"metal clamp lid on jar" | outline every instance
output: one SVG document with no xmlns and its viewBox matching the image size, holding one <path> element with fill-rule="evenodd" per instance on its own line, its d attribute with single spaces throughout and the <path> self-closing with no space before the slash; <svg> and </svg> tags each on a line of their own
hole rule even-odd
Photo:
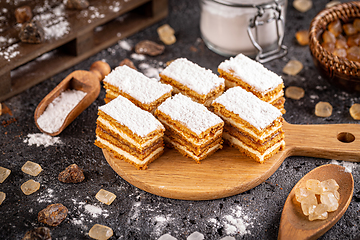
<svg viewBox="0 0 360 240">
<path fill-rule="evenodd" d="M 255 57 L 256 60 L 261 63 L 265 63 L 275 59 L 281 58 L 287 54 L 287 47 L 282 44 L 284 36 L 285 23 L 284 19 L 282 15 L 282 7 L 279 0 L 275 0 L 271 2 L 255 5 L 257 4 L 245 4 L 235 3 L 224 0 L 211 0 L 220 4 L 231 7 L 248 8 L 256 8 L 257 12 L 254 17 L 250 19 L 249 24 L 247 28 L 247 32 L 249 37 L 254 47 L 259 51 Z M 268 51 L 266 51 L 260 46 L 258 36 L 258 27 L 271 22 L 275 20 L 276 25 L 277 43 L 276 48 Z M 265 21 L 259 20 L 268 10 L 273 10 L 273 15 Z M 280 31 L 280 26 L 284 32 L 281 35 Z M 256 31 L 255 32 L 255 36 L 253 35 L 252 30 Z"/>
</svg>

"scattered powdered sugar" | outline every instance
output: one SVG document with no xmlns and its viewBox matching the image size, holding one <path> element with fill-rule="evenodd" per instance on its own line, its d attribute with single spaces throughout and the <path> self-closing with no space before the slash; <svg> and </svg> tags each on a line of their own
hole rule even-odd
<svg viewBox="0 0 360 240">
<path fill-rule="evenodd" d="M 221 222 L 220 222 L 213 218 L 210 218 L 208 221 L 215 225 L 215 227 L 220 227 L 220 226 L 224 227 L 226 234 L 231 235 L 238 235 L 242 236 L 246 234 L 251 234 L 250 230 L 246 229 L 249 227 L 253 226 L 253 223 L 250 218 L 240 206 L 236 206 L 235 208 L 231 209 L 231 213 L 222 216 L 221 218 Z M 229 239 L 231 239 L 230 236 Z"/>
<path fill-rule="evenodd" d="M 130 57 L 135 60 L 141 61 L 146 59 L 145 55 L 141 54 L 133 53 Z"/>
<path fill-rule="evenodd" d="M 50 103 L 42 114 L 37 120 L 37 123 L 41 129 L 49 133 L 53 133 L 58 131 L 63 124 L 66 117 L 81 100 L 86 96 L 86 92 L 76 90 L 65 90 L 56 98 Z"/>
<path fill-rule="evenodd" d="M 114 1 L 112 6 L 111 4 L 109 7 L 110 11 L 111 9 L 113 12 L 117 12 L 121 9 L 120 2 L 116 1 Z"/>
<path fill-rule="evenodd" d="M 359 164 L 354 162 L 342 161 L 331 160 L 330 164 L 333 164 L 343 166 L 345 168 L 345 172 L 353 173 L 352 172 L 352 170 L 358 167 Z"/>
<path fill-rule="evenodd" d="M 56 202 L 57 198 L 55 198 L 53 194 L 55 190 L 47 188 L 46 190 L 41 192 L 39 197 L 38 197 L 37 201 L 40 203 L 46 202 L 47 203 Z"/>
<path fill-rule="evenodd" d="M 109 216 L 108 211 L 101 208 L 100 207 L 88 204 L 87 203 L 84 207 L 85 211 L 86 212 L 90 214 L 91 216 L 96 218 L 100 216 L 101 215 L 105 217 Z"/>
<path fill-rule="evenodd" d="M 129 51 L 131 51 L 132 47 L 129 42 L 125 40 L 122 40 L 118 42 L 118 45 L 123 49 Z"/>
<path fill-rule="evenodd" d="M 115 99 L 108 103 L 98 108 L 103 112 L 108 115 L 121 124 L 128 127 L 131 131 L 137 134 L 138 136 L 143 137 L 147 136 L 150 133 L 157 130 L 162 129 L 164 130 L 164 128 L 160 122 L 149 112 L 145 111 L 138 107 L 126 98 L 120 95 Z"/>
<path fill-rule="evenodd" d="M 141 202 L 135 202 L 133 205 L 131 210 L 130 213 L 132 213 L 131 217 L 129 218 L 133 220 L 139 217 L 140 213 L 140 210 Z"/>
<path fill-rule="evenodd" d="M 160 78 L 159 73 L 163 71 L 164 69 L 160 67 L 157 68 L 155 67 L 150 66 L 148 63 L 140 63 L 139 66 L 140 70 L 144 73 L 144 75 L 150 78 L 155 78 L 156 80 L 160 80 Z"/>
<path fill-rule="evenodd" d="M 160 235 L 160 234 L 167 225 L 170 222 L 174 220 L 174 219 L 169 216 L 171 215 L 166 216 L 162 215 L 158 215 L 158 216 L 153 217 L 151 221 L 153 223 L 154 227 L 153 234 L 157 236 Z"/>
<path fill-rule="evenodd" d="M 175 80 L 176 81 L 186 86 L 192 90 L 200 94 L 207 94 L 218 87 L 224 84 L 224 79 L 219 77 L 210 70 L 202 67 L 190 61 L 185 58 L 179 58 L 174 61 L 162 71 L 160 75 L 164 75 Z"/>
<path fill-rule="evenodd" d="M 164 95 L 171 92 L 172 88 L 170 85 L 164 84 L 152 79 L 150 79 L 143 74 L 125 65 L 116 68 L 109 74 L 105 77 L 103 81 L 118 88 L 121 91 L 126 93 L 137 100 L 144 104 L 148 104 L 152 103 L 160 98 Z"/>
<path fill-rule="evenodd" d="M 14 58 L 20 54 L 20 51 L 15 50 L 19 47 L 19 44 L 15 43 L 17 44 L 14 44 L 10 46 L 0 50 L 0 56 L 4 58 L 5 60 L 9 61 Z"/>
<path fill-rule="evenodd" d="M 46 10 L 40 9 L 38 9 L 41 13 L 34 16 L 34 20 L 37 20 L 43 27 L 45 35 L 45 39 L 48 40 L 54 39 L 58 39 L 62 37 L 70 32 L 70 25 L 65 16 L 65 5 L 62 3 L 50 11 L 44 12 Z"/>
<path fill-rule="evenodd" d="M 36 145 L 38 148 L 40 145 L 44 145 L 46 147 L 51 146 L 55 144 L 60 144 L 62 143 L 59 137 L 53 137 L 44 133 L 37 133 L 35 134 L 28 134 L 26 139 L 24 139 L 24 143 L 28 143 L 28 145 Z"/>
<path fill-rule="evenodd" d="M 222 70 L 227 72 L 231 71 L 231 73 L 238 77 L 243 81 L 247 83 L 258 91 L 265 92 L 271 91 L 283 83 L 282 78 L 278 75 L 265 68 L 261 63 L 257 62 L 242 54 L 240 54 L 235 57 L 236 58 L 232 57 L 228 60 L 226 60 L 217 67 Z"/>
<path fill-rule="evenodd" d="M 212 127 L 223 122 L 221 118 L 207 109 L 204 105 L 193 101 L 188 97 L 181 94 L 177 94 L 174 96 L 164 101 L 158 108 L 158 110 L 165 114 L 169 116 L 174 120 L 178 121 L 182 123 L 195 133 L 199 135 L 211 127 Z"/>
<path fill-rule="evenodd" d="M 236 240 L 234 237 L 230 236 L 226 236 L 226 237 L 219 239 L 222 240 Z"/>
<path fill-rule="evenodd" d="M 244 120 L 258 129 L 262 130 L 272 124 L 274 120 L 275 120 L 282 115 L 279 109 L 268 103 L 261 100 L 252 93 L 247 91 L 240 87 L 234 87 L 227 90 L 226 92 L 216 99 L 215 99 L 213 103 L 217 103 L 222 105 L 229 111 L 234 113 Z"/>
</svg>

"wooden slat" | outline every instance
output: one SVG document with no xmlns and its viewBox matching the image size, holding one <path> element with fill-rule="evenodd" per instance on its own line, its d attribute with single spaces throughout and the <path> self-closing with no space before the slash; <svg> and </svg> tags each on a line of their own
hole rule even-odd
<svg viewBox="0 0 360 240">
<path fill-rule="evenodd" d="M 11 79 L 5 78 L 0 81 L 0 86 L 6 86 L 0 93 L 0 101 L 7 99 L 48 78 L 82 61 L 100 51 L 112 45 L 118 41 L 131 35 L 142 29 L 151 25 L 167 16 L 168 12 L 168 8 L 167 1 L 161 0 L 135 0 L 127 2 L 121 0 L 120 11 L 116 12 L 112 11 L 106 4 L 107 0 L 91 1 L 93 7 L 100 9 L 98 11 L 106 17 L 91 19 L 90 23 L 87 22 L 88 18 L 78 17 L 78 12 L 74 10 L 67 12 L 67 21 L 70 23 L 71 29 L 70 33 L 58 40 L 54 41 L 46 41 L 40 44 L 30 44 L 18 42 L 20 54 L 9 61 L 0 58 L 0 76 L 10 76 L 11 71 Z M 46 60 L 35 59 L 47 52 L 53 52 Z M 116 18 L 124 14 L 127 14 L 123 21 L 117 21 Z M 101 26 L 100 30 L 95 31 L 94 29 Z M 10 91 L 8 86 L 11 86 Z"/>
</svg>

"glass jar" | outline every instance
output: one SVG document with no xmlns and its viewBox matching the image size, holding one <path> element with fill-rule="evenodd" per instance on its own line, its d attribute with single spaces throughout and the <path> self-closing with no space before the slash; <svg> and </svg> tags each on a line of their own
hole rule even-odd
<svg viewBox="0 0 360 240">
<path fill-rule="evenodd" d="M 201 11 L 200 24 L 200 28 L 201 36 L 208 48 L 219 54 L 227 57 L 236 55 L 242 53 L 248 56 L 253 57 L 260 62 L 266 62 L 284 56 L 287 52 L 286 46 L 282 45 L 285 26 L 285 13 L 287 5 L 287 0 L 200 0 Z"/>
</svg>

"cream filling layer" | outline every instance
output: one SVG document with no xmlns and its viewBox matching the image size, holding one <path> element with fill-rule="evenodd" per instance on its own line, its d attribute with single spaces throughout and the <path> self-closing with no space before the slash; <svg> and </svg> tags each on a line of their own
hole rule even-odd
<svg viewBox="0 0 360 240">
<path fill-rule="evenodd" d="M 147 165 L 145 164 L 153 158 L 153 157 L 164 149 L 164 147 L 160 147 L 158 148 L 154 151 L 147 157 L 145 159 L 141 160 L 138 158 L 121 149 L 107 141 L 97 136 L 97 141 L 111 149 L 112 149 L 129 160 L 133 162 L 137 165 L 142 166 Z"/>
<path fill-rule="evenodd" d="M 210 107 L 214 99 L 215 99 L 221 95 L 222 95 L 223 92 L 220 92 L 214 96 L 211 97 L 207 99 L 206 100 L 203 104 L 204 106 L 209 107 Z M 181 93 L 191 98 L 193 101 L 198 102 L 196 98 L 192 96 L 186 95 L 186 93 L 179 90 L 178 88 L 173 86 L 173 90 L 172 94 L 174 95 L 180 93 Z"/>
<path fill-rule="evenodd" d="M 106 89 L 106 93 L 110 96 L 110 98 L 114 99 L 120 95 L 121 94 L 116 93 L 110 89 Z"/>
<path fill-rule="evenodd" d="M 166 141 L 171 143 L 171 144 L 187 153 L 190 157 L 198 161 L 204 156 L 205 156 L 216 149 L 219 148 L 220 144 L 217 144 L 211 148 L 210 148 L 204 153 L 203 153 L 199 156 L 194 155 L 191 151 L 188 151 L 186 147 L 170 140 L 169 138 L 165 137 L 164 137 Z"/>
<path fill-rule="evenodd" d="M 261 135 L 260 136 L 252 130 L 248 128 L 248 127 L 241 123 L 236 122 L 231 119 L 224 116 L 221 113 L 217 112 L 216 113 L 226 121 L 230 123 L 234 126 L 251 136 L 253 139 L 258 140 L 263 140 L 270 136 L 280 129 L 283 126 L 281 125 L 271 128 L 271 130 L 265 132 Z"/>
<path fill-rule="evenodd" d="M 216 132 L 214 136 L 207 140 L 205 139 L 198 139 L 191 137 L 185 136 L 182 131 L 179 131 L 179 130 L 175 128 L 171 125 L 166 122 L 162 118 L 158 117 L 158 120 L 163 124 L 170 128 L 176 132 L 189 142 L 194 145 L 199 147 L 210 143 L 211 142 L 222 134 L 222 131 L 220 130 Z"/>
<path fill-rule="evenodd" d="M 257 151 L 250 147 L 244 144 L 243 142 L 236 138 L 225 132 L 223 134 L 223 138 L 227 140 L 233 144 L 238 146 L 250 152 L 260 159 L 260 163 L 264 161 L 264 157 L 272 152 L 276 149 L 280 147 L 281 145 L 285 145 L 285 141 L 283 140 L 280 141 L 275 144 L 271 147 L 269 148 L 262 154 L 258 151 Z"/>
<path fill-rule="evenodd" d="M 111 123 L 102 117 L 100 115 L 98 118 L 98 121 L 112 131 L 117 134 L 122 138 L 129 142 L 133 145 L 139 149 L 143 149 L 160 139 L 163 135 L 157 135 L 157 136 L 142 144 L 138 143 L 138 142 L 131 138 L 125 133 L 117 128 L 113 127 L 113 125 L 109 124 Z"/>
</svg>

